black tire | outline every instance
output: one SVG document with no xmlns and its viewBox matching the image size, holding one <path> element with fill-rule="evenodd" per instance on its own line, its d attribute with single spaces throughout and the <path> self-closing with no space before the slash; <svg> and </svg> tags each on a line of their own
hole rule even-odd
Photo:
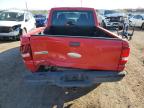
<svg viewBox="0 0 144 108">
<path fill-rule="evenodd" d="M 123 26 L 118 26 L 119 31 L 120 30 L 123 30 Z"/>
<path fill-rule="evenodd" d="M 142 30 L 144 30 L 144 22 L 141 27 Z"/>
</svg>

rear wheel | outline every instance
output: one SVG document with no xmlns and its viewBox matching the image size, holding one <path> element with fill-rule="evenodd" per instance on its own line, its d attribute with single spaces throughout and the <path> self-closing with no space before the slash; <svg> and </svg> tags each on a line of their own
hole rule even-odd
<svg viewBox="0 0 144 108">
<path fill-rule="evenodd" d="M 123 30 L 123 26 L 118 26 L 119 31 L 120 30 Z"/>
</svg>

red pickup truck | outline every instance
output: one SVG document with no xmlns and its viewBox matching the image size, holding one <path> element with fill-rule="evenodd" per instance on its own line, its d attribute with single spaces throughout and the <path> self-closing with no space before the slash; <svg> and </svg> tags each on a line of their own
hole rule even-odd
<svg viewBox="0 0 144 108">
<path fill-rule="evenodd" d="M 48 84 L 56 85 L 62 87 L 84 87 L 93 85 L 98 83 L 109 82 L 113 82 L 121 80 L 126 74 L 124 70 L 126 62 L 127 62 L 130 50 L 128 42 L 122 39 L 118 36 L 107 30 L 99 26 L 95 9 L 91 8 L 52 8 L 49 15 L 49 19 L 45 28 L 38 28 L 29 33 L 25 35 L 21 36 L 21 44 L 20 49 L 24 62 L 27 67 L 33 73 L 26 77 L 27 81 L 34 82 L 39 83 L 37 82 Z"/>
</svg>

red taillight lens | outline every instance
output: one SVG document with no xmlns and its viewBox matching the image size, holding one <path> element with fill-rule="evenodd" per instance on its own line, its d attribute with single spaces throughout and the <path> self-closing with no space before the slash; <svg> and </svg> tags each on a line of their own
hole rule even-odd
<svg viewBox="0 0 144 108">
<path fill-rule="evenodd" d="M 25 44 L 27 45 L 22 45 L 20 48 L 20 50 L 22 54 L 23 59 L 26 60 L 31 60 L 32 58 L 31 48 L 29 44 Z"/>
<path fill-rule="evenodd" d="M 130 52 L 130 48 L 128 47 L 123 47 L 121 56 L 124 57 L 128 57 Z"/>
<path fill-rule="evenodd" d="M 129 54 L 130 53 L 130 49 L 128 44 L 129 43 L 125 42 L 124 41 L 121 54 L 118 67 L 118 70 L 121 71 L 125 68 L 125 64 L 127 63 Z"/>
<path fill-rule="evenodd" d="M 122 65 L 123 65 L 128 61 L 128 57 L 130 52 L 130 48 L 128 47 L 129 48 L 125 47 L 122 49 L 122 51 L 121 56 L 119 64 Z"/>
</svg>

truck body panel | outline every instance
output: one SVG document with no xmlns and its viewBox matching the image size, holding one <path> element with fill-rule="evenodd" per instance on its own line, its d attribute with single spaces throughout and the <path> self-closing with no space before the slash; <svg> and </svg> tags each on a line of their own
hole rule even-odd
<svg viewBox="0 0 144 108">
<path fill-rule="evenodd" d="M 39 65 L 44 65 L 45 62 L 48 65 L 63 67 L 77 68 L 88 69 L 107 70 L 113 70 L 117 71 L 118 65 L 122 47 L 122 41 L 118 40 L 108 39 L 88 38 L 66 37 L 44 36 L 32 36 L 30 40 L 30 44 L 31 46 L 33 59 L 35 64 L 41 66 Z M 78 58 L 76 55 L 76 54 L 80 56 Z M 39 62 L 42 61 L 44 62 Z"/>
<path fill-rule="evenodd" d="M 21 45 L 20 49 L 24 62 L 29 70 L 33 71 L 33 75 L 27 77 L 29 81 L 31 78 L 34 82 L 41 82 L 51 83 L 55 85 L 62 86 L 72 87 L 79 86 L 87 86 L 103 82 L 113 82 L 121 80 L 126 74 L 123 70 L 128 59 L 130 49 L 128 42 L 124 40 L 115 34 L 99 26 L 99 24 L 97 20 L 97 16 L 95 10 L 91 8 L 53 8 L 50 12 L 48 21 L 46 27 L 36 29 L 29 33 L 25 35 L 21 36 Z"/>
</svg>

